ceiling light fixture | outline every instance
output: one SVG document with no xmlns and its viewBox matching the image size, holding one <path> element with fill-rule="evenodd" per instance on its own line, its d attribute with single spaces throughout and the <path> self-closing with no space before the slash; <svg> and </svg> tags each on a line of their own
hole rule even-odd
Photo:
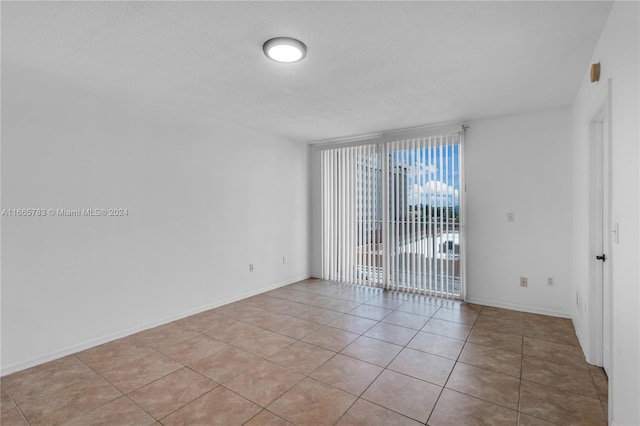
<svg viewBox="0 0 640 426">
<path fill-rule="evenodd" d="M 301 61 L 306 56 L 307 48 L 305 44 L 296 39 L 285 37 L 276 37 L 278 38 L 273 38 L 265 42 L 263 46 L 263 51 L 268 58 L 277 62 L 286 63 L 292 63 Z"/>
</svg>

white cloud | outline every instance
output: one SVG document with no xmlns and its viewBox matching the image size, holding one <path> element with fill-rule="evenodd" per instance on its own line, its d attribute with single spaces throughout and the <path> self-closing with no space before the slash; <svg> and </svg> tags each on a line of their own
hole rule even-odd
<svg viewBox="0 0 640 426">
<path fill-rule="evenodd" d="M 411 178 L 418 178 L 421 180 L 429 179 L 437 174 L 438 169 L 435 164 L 416 163 L 410 167 L 409 174 Z"/>
<path fill-rule="evenodd" d="M 431 180 L 421 185 L 417 183 L 411 186 L 408 195 L 410 204 L 429 204 L 433 205 L 450 204 L 448 205 L 457 204 L 456 201 L 459 195 L 459 190 L 444 182 L 436 180 Z"/>
</svg>

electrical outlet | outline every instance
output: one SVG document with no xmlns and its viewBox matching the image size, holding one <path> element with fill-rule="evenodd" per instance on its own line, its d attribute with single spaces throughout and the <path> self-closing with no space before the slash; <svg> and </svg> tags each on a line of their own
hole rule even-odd
<svg viewBox="0 0 640 426">
<path fill-rule="evenodd" d="M 253 264 L 249 264 L 249 271 L 252 272 L 253 272 L 254 268 L 254 265 Z"/>
<path fill-rule="evenodd" d="M 553 277 L 548 277 L 547 280 L 547 286 L 551 286 L 551 287 L 555 286 L 555 282 Z"/>
<path fill-rule="evenodd" d="M 515 213 L 511 212 L 510 212 L 508 213 L 507 214 L 507 221 L 510 222 L 515 222 Z"/>
<path fill-rule="evenodd" d="M 520 277 L 520 286 L 523 287 L 527 287 L 528 285 L 528 281 L 527 277 Z"/>
<path fill-rule="evenodd" d="M 285 264 L 286 263 L 285 258 L 285 256 L 283 256 L 282 259 L 282 263 Z"/>
</svg>

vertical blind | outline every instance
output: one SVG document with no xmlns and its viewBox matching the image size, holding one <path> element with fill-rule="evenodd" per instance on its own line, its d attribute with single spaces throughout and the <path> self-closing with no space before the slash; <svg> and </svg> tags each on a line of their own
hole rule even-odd
<svg viewBox="0 0 640 426">
<path fill-rule="evenodd" d="M 326 149 L 321 154 L 322 168 L 322 255 L 323 277 L 330 280 L 416 292 L 447 297 L 461 297 L 464 271 L 461 260 L 463 255 L 463 183 L 462 150 L 463 132 L 453 134 L 368 145 Z"/>
</svg>

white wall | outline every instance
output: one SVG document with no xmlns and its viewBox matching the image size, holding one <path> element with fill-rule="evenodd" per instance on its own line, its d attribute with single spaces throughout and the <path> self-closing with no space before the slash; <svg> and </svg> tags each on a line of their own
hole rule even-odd
<svg viewBox="0 0 640 426">
<path fill-rule="evenodd" d="M 571 243 L 571 180 L 571 143 L 570 108 L 559 109 L 471 121 L 467 132 L 465 153 L 467 193 L 467 300 L 484 304 L 561 316 L 569 316 L 570 303 Z M 520 276 L 528 277 L 528 288 L 519 287 Z M 508 222 L 506 215 L 511 212 L 515 213 L 515 222 Z M 554 287 L 547 286 L 547 277 L 554 277 Z"/>
<path fill-rule="evenodd" d="M 615 2 L 595 50 L 592 63 L 601 62 L 601 77 L 599 83 L 590 83 L 586 70 L 573 110 L 573 144 L 572 155 L 574 159 L 573 188 L 574 199 L 573 214 L 574 231 L 573 236 L 573 292 L 581 292 L 589 306 L 589 266 L 593 260 L 589 248 L 589 227 L 587 211 L 589 207 L 589 137 L 587 131 L 588 114 L 601 87 L 611 81 L 611 154 L 612 188 L 611 223 L 619 222 L 620 242 L 612 245 L 610 256 L 612 268 L 612 294 L 613 302 L 612 321 L 613 335 L 612 373 L 610 379 L 610 418 L 617 425 L 640 425 L 640 318 L 639 313 L 640 301 L 638 261 L 640 257 L 639 196 L 640 186 L 639 159 L 640 151 L 638 147 L 640 136 L 639 123 L 640 25 L 638 2 Z M 589 348 L 595 333 L 588 320 L 590 311 L 580 314 L 574 306 L 572 310 L 574 321 L 580 332 L 585 348 Z"/>
<path fill-rule="evenodd" d="M 306 145 L 227 124 L 191 119 L 188 114 L 139 99 L 126 99 L 118 95 L 88 93 L 48 75 L 14 67 L 2 62 L 2 208 L 127 208 L 128 217 L 2 217 L 2 358 L 2 375 L 93 345 L 285 283 L 308 277 L 308 162 Z M 256 265 L 253 273 L 248 272 L 248 263 Z"/>
</svg>

